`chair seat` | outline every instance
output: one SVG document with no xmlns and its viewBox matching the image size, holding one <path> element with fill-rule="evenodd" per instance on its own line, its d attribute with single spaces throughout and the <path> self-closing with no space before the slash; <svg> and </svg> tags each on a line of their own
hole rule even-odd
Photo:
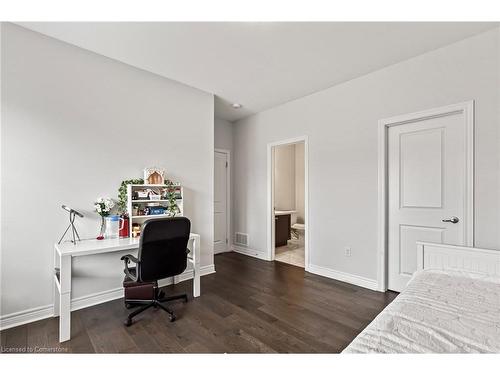
<svg viewBox="0 0 500 375">
<path fill-rule="evenodd" d="M 155 297 L 155 292 L 156 282 L 146 282 L 134 281 L 127 276 L 125 276 L 123 283 L 124 290 L 125 294 L 125 301 L 130 300 L 153 300 Z M 136 271 L 135 267 L 129 269 L 130 273 L 135 276 L 136 275 Z"/>
</svg>

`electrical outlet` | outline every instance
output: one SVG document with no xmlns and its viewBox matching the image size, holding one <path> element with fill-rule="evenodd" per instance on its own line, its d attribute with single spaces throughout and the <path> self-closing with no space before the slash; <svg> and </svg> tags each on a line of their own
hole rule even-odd
<svg viewBox="0 0 500 375">
<path fill-rule="evenodd" d="M 351 255 L 351 249 L 350 247 L 346 247 L 344 248 L 345 254 L 346 257 L 350 257 Z"/>
</svg>

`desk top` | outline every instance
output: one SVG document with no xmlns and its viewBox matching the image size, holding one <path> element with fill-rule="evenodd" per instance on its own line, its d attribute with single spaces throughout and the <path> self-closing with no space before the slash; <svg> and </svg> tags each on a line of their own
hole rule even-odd
<svg viewBox="0 0 500 375">
<path fill-rule="evenodd" d="M 99 240 L 93 239 L 78 241 L 75 245 L 71 242 L 64 242 L 60 244 L 54 244 L 55 248 L 60 255 L 80 256 L 105 253 L 124 250 L 134 250 L 138 248 L 140 238 L 118 238 L 116 239 L 109 239 Z M 195 233 L 190 233 L 190 240 L 200 237 Z"/>
</svg>

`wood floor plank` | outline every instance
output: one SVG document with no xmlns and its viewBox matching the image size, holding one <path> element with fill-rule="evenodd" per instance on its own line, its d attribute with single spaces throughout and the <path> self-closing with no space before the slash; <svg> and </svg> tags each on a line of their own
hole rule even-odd
<svg viewBox="0 0 500 375">
<path fill-rule="evenodd" d="M 25 353 L 27 346 L 27 325 L 23 325 L 6 330 L 0 332 L 2 345 L 2 353 Z"/>
<path fill-rule="evenodd" d="M 258 339 L 277 352 L 283 353 L 304 352 L 304 353 L 315 352 L 314 348 L 297 339 L 297 338 L 277 328 L 273 324 L 277 319 L 262 319 L 262 315 L 258 315 L 253 312 L 247 311 L 242 309 L 237 306 L 232 306 L 233 313 L 225 319 L 232 322 L 236 325 L 241 325 L 241 322 L 245 322 L 245 326 L 243 330 Z M 213 294 L 206 297 L 210 301 L 216 300 L 220 298 L 219 296 Z"/>
<path fill-rule="evenodd" d="M 137 316 L 132 327 L 124 327 L 123 322 L 130 311 L 124 308 L 123 300 L 116 300 L 72 312 L 72 339 L 62 344 L 58 343 L 58 319 L 52 318 L 9 329 L 0 332 L 2 351 L 24 351 L 36 347 L 53 352 L 94 353 L 339 353 L 388 304 L 398 295 L 392 292 L 381 293 L 307 273 L 301 268 L 278 262 L 268 262 L 235 253 L 225 253 L 215 256 L 216 273 L 202 277 L 202 297 L 192 299 L 192 280 L 163 288 L 166 294 L 186 293 L 191 297 L 187 304 L 180 302 L 168 304 L 176 313 L 177 321 L 170 322 L 166 313 L 160 309 L 151 309 Z"/>
</svg>

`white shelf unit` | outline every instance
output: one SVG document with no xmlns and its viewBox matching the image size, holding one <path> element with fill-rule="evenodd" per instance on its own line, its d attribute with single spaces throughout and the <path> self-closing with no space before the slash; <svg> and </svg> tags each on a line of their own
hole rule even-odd
<svg viewBox="0 0 500 375">
<path fill-rule="evenodd" d="M 132 229 L 134 224 L 138 224 L 142 226 L 147 219 L 171 217 L 171 213 L 160 214 L 152 215 L 154 214 L 146 215 L 132 215 L 134 205 L 139 205 L 139 212 L 149 205 L 147 204 L 156 203 L 162 207 L 168 208 L 169 204 L 169 199 L 133 199 L 134 193 L 140 190 L 151 189 L 161 193 L 163 190 L 168 188 L 168 186 L 163 184 L 129 184 L 127 187 L 127 211 L 129 215 L 129 236 L 132 237 Z M 174 216 L 183 216 L 183 202 L 184 194 L 182 186 L 179 184 L 175 184 L 174 187 L 180 191 L 180 197 L 176 201 L 178 207 L 180 212 Z"/>
</svg>

